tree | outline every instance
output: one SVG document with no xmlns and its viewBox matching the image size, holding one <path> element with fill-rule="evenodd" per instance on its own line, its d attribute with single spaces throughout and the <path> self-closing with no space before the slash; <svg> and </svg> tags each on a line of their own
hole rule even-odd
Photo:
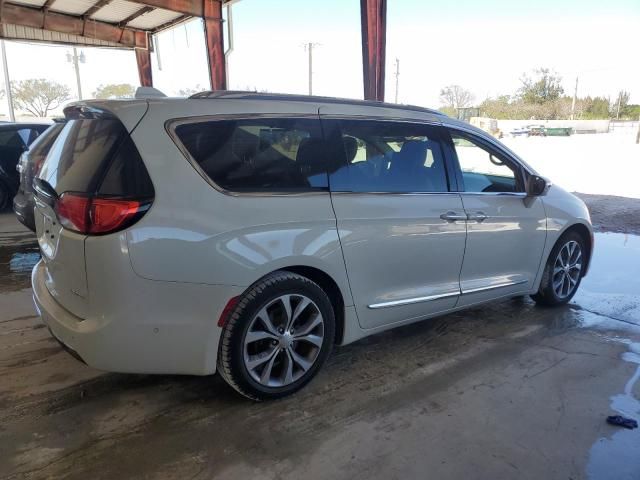
<svg viewBox="0 0 640 480">
<path fill-rule="evenodd" d="M 612 105 L 613 113 L 618 119 L 622 113 L 623 116 L 627 106 L 629 102 L 630 97 L 630 93 L 627 91 L 621 90 L 618 94 L 614 105 Z"/>
<path fill-rule="evenodd" d="M 25 110 L 35 116 L 42 117 L 46 117 L 51 110 L 55 110 L 64 102 L 70 98 L 70 89 L 65 85 L 60 84 L 56 82 L 41 78 L 42 79 L 29 79 L 13 83 L 11 87 L 15 104 L 20 109 Z"/>
<path fill-rule="evenodd" d="M 125 83 L 121 84 L 114 84 L 100 85 L 93 93 L 94 98 L 101 99 L 113 99 L 130 98 L 134 97 L 135 93 L 135 86 L 128 84 Z"/>
<path fill-rule="evenodd" d="M 182 89 L 178 90 L 178 96 L 187 97 L 188 97 L 196 93 L 198 93 L 206 90 L 208 89 L 202 88 L 200 84 L 196 84 L 195 87 L 189 87 Z"/>
<path fill-rule="evenodd" d="M 469 91 L 458 85 L 449 85 L 440 90 L 440 100 L 444 106 L 454 109 L 464 108 L 470 106 L 474 99 L 473 94 Z"/>
<path fill-rule="evenodd" d="M 543 104 L 547 102 L 556 100 L 560 98 L 564 92 L 561 82 L 562 78 L 559 75 L 547 68 L 541 68 L 534 70 L 533 78 L 526 73 L 520 78 L 522 85 L 518 92 L 520 99 L 526 103 L 537 104 Z"/>
</svg>

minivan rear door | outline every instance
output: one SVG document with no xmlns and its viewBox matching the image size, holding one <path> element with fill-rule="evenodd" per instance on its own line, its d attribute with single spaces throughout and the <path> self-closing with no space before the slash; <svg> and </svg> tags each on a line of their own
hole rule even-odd
<svg viewBox="0 0 640 480">
<path fill-rule="evenodd" d="M 340 135 L 337 141 L 342 147 L 342 164 L 336 166 L 330 176 L 330 188 L 345 262 L 360 324 L 367 329 L 426 317 L 454 307 L 460 293 L 459 276 L 464 254 L 466 231 L 464 210 L 459 193 L 450 192 L 448 166 L 436 127 L 422 122 L 395 121 L 332 117 L 328 112 L 323 118 L 323 128 L 328 135 Z"/>
<path fill-rule="evenodd" d="M 52 147 L 40 171 L 34 180 L 35 200 L 34 217 L 37 237 L 43 260 L 46 265 L 46 286 L 54 298 L 65 308 L 82 319 L 87 316 L 88 302 L 87 281 L 85 259 L 85 235 L 62 226 L 55 208 L 60 198 L 66 194 L 90 195 L 96 191 L 109 168 L 118 149 L 128 135 L 127 129 L 120 120 L 109 112 L 92 110 L 89 114 L 78 109 L 70 108 L 65 111 L 68 120 Z M 140 112 L 140 119 L 146 110 L 146 106 Z"/>
</svg>

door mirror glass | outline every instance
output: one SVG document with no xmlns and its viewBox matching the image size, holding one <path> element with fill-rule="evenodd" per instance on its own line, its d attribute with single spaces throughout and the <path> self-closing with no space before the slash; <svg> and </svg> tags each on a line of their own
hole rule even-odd
<svg viewBox="0 0 640 480">
<path fill-rule="evenodd" d="M 528 196 L 542 196 L 546 194 L 548 190 L 549 184 L 546 179 L 540 176 L 536 175 L 529 175 L 527 182 L 527 187 L 526 192 Z"/>
</svg>

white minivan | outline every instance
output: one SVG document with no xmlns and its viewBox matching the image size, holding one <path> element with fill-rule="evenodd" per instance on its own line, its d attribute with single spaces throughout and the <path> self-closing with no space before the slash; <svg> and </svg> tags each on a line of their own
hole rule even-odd
<svg viewBox="0 0 640 480">
<path fill-rule="evenodd" d="M 483 131 L 429 109 L 372 102 L 313 97 L 236 92 L 204 92 L 187 99 L 156 98 L 121 101 L 89 101 L 72 104 L 64 110 L 67 121 L 33 184 L 36 192 L 35 220 L 42 258 L 31 275 L 35 302 L 53 336 L 76 357 L 98 369 L 121 372 L 206 375 L 219 372 L 231 386 L 250 399 L 268 399 L 287 395 L 301 388 L 318 372 L 334 345 L 344 345 L 377 332 L 501 298 L 529 295 L 544 305 L 564 304 L 572 298 L 588 268 L 594 242 L 589 214 L 582 201 L 544 179 L 509 149 Z"/>
</svg>

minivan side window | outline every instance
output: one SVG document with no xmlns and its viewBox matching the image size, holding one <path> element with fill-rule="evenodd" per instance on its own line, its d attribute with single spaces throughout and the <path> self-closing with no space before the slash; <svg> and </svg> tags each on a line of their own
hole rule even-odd
<svg viewBox="0 0 640 480">
<path fill-rule="evenodd" d="M 452 132 L 451 136 L 455 152 L 460 166 L 465 192 L 483 193 L 524 192 L 524 187 L 519 167 L 511 162 L 503 156 L 490 150 L 479 142 L 469 137 Z"/>
<path fill-rule="evenodd" d="M 333 172 L 330 181 L 332 191 L 406 193 L 447 192 L 448 186 L 444 156 L 442 146 L 433 129 L 423 124 L 370 120 L 338 120 L 346 160 L 345 165 Z"/>
<path fill-rule="evenodd" d="M 325 162 L 326 150 L 318 120 L 289 118 L 260 118 L 258 119 L 212 120 L 180 124 L 175 127 L 175 135 L 209 179 L 222 189 L 234 192 L 302 192 L 328 189 L 328 182 Z"/>
</svg>

